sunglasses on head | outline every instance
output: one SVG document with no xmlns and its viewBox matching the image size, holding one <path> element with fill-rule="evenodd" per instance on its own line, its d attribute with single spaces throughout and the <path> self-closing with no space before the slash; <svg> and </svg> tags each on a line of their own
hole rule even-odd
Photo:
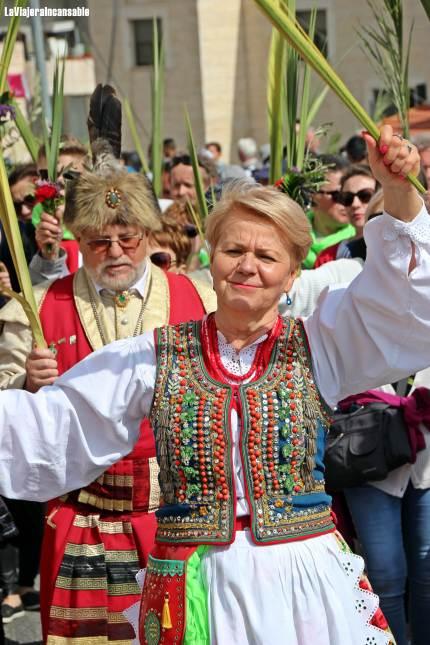
<svg viewBox="0 0 430 645">
<path fill-rule="evenodd" d="M 316 191 L 318 195 L 319 194 L 326 195 L 332 198 L 333 202 L 336 203 L 341 203 L 340 200 L 340 191 L 338 190 L 323 190 L 321 189 Z"/>
<path fill-rule="evenodd" d="M 340 191 L 339 198 L 339 203 L 343 204 L 344 206 L 349 207 L 353 204 L 354 198 L 357 197 L 364 204 L 368 204 L 373 195 L 375 191 L 370 189 L 363 189 L 356 192 L 346 191 Z"/>
<path fill-rule="evenodd" d="M 13 202 L 15 210 L 17 214 L 21 213 L 22 209 L 24 205 L 31 209 L 34 207 L 36 200 L 34 195 L 32 194 L 28 194 L 20 201 L 15 201 Z"/>
<path fill-rule="evenodd" d="M 168 271 L 171 267 L 176 265 L 176 263 L 168 252 L 155 252 L 150 255 L 151 262 L 163 270 Z"/>
</svg>

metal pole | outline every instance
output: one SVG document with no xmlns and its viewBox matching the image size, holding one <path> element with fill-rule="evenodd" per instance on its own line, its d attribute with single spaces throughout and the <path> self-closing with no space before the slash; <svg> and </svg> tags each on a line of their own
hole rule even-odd
<svg viewBox="0 0 430 645">
<path fill-rule="evenodd" d="M 30 17 L 33 36 L 36 64 L 37 69 L 39 73 L 41 86 L 41 95 L 44 117 L 47 123 L 48 127 L 52 124 L 52 110 L 47 77 L 46 68 L 45 51 L 42 24 L 40 15 L 35 15 Z M 39 9 L 39 0 L 30 0 L 30 6 L 35 9 Z"/>
</svg>

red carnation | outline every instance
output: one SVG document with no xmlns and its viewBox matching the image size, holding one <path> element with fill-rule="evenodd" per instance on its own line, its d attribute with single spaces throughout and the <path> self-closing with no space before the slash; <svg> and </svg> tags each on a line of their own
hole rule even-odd
<svg viewBox="0 0 430 645">
<path fill-rule="evenodd" d="M 48 183 L 38 187 L 36 190 L 35 195 L 36 202 L 39 203 L 49 200 L 54 199 L 59 196 L 58 190 L 55 184 L 48 184 Z"/>
</svg>

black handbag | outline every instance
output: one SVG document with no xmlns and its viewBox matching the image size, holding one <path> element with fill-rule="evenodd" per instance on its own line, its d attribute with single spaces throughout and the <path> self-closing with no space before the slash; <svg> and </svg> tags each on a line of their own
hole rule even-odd
<svg viewBox="0 0 430 645">
<path fill-rule="evenodd" d="M 383 403 L 373 402 L 347 413 L 335 414 L 334 421 L 328 432 L 325 453 L 325 481 L 328 489 L 334 491 L 363 484 L 368 481 L 383 480 L 391 470 L 412 461 L 412 456 L 408 433 L 402 410 Z"/>
</svg>

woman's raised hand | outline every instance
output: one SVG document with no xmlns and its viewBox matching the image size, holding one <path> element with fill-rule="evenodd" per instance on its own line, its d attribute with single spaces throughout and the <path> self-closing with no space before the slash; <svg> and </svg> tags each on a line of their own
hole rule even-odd
<svg viewBox="0 0 430 645">
<path fill-rule="evenodd" d="M 373 174 L 382 187 L 384 194 L 385 210 L 394 217 L 406 221 L 412 221 L 422 208 L 422 202 L 416 189 L 406 178 L 407 174 L 418 176 L 420 169 L 420 158 L 417 148 L 405 138 L 393 132 L 392 126 L 384 125 L 380 131 L 380 138 L 377 143 L 369 133 L 363 133 L 367 146 L 369 164 Z"/>
</svg>

